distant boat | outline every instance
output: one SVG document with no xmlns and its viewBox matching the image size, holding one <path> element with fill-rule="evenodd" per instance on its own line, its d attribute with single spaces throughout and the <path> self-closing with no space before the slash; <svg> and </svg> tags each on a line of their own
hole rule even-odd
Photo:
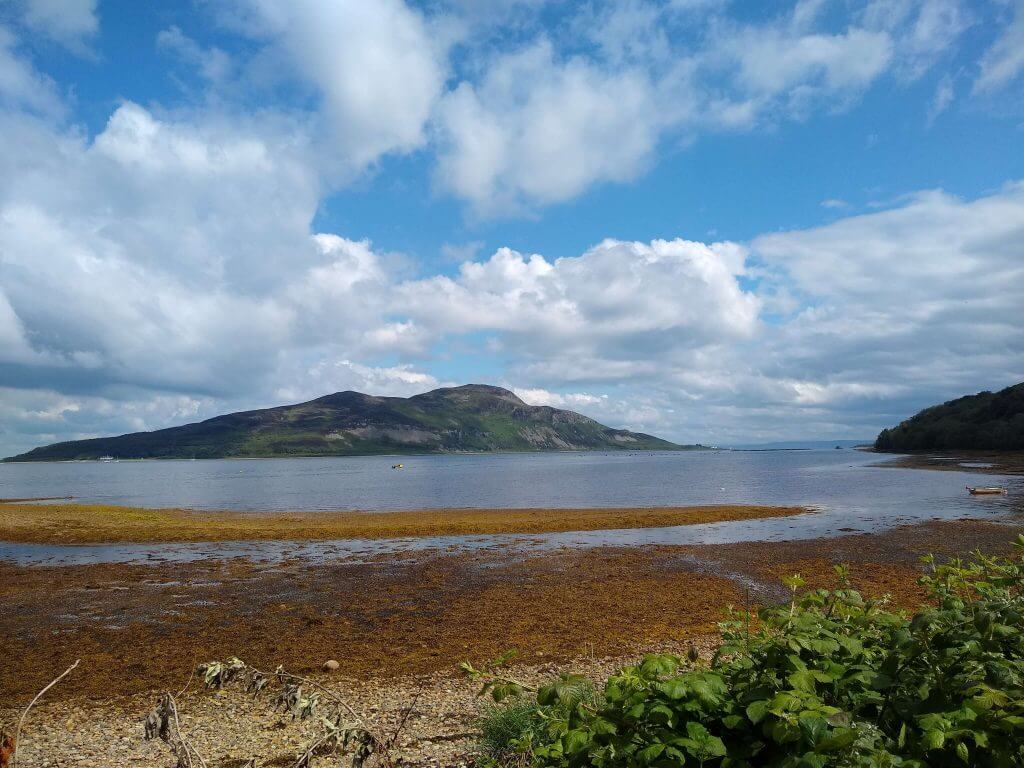
<svg viewBox="0 0 1024 768">
<path fill-rule="evenodd" d="M 102 456 L 97 459 L 101 462 L 103 462 L 107 463 L 116 461 L 116 459 L 112 456 Z"/>
<path fill-rule="evenodd" d="M 396 464 L 392 465 L 392 469 L 402 469 L 404 468 L 404 464 L 398 463 L 400 464 Z"/>
<path fill-rule="evenodd" d="M 967 491 L 972 495 L 987 495 L 1006 494 L 1008 489 L 1001 487 L 976 487 L 966 486 Z"/>
</svg>

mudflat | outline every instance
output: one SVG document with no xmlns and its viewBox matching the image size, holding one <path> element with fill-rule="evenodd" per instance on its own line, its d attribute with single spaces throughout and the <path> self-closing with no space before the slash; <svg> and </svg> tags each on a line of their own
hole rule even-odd
<svg viewBox="0 0 1024 768">
<path fill-rule="evenodd" d="M 880 455 L 888 458 L 878 467 L 940 470 L 949 471 L 967 471 L 985 474 L 1024 475 L 1024 451 L 974 451 L 955 450 L 951 451 L 925 451 L 905 453 L 896 456 L 880 451 Z"/>
<path fill-rule="evenodd" d="M 79 657 L 82 667 L 61 685 L 58 697 L 77 694 L 102 698 L 182 685 L 195 663 L 235 655 L 272 669 L 281 663 L 298 672 L 316 670 L 328 657 L 340 661 L 340 673 L 360 678 L 452 670 L 463 657 L 488 658 L 512 647 L 537 660 L 564 660 L 586 655 L 616 655 L 711 632 L 727 605 L 753 605 L 786 600 L 779 578 L 799 571 L 812 586 L 826 586 L 834 577 L 831 564 L 850 563 L 855 583 L 871 595 L 888 594 L 908 608 L 921 601 L 919 556 L 931 552 L 941 556 L 1005 550 L 1024 526 L 1018 518 L 1010 522 L 964 521 L 919 524 L 882 533 L 793 542 L 568 550 L 518 557 L 499 547 L 463 554 L 417 553 L 311 563 L 299 559 L 269 564 L 240 558 L 183 563 L 105 564 L 48 567 L 0 565 L 0 636 L 5 637 L 5 652 L 0 658 L 0 700 L 22 700 Z"/>
<path fill-rule="evenodd" d="M 659 527 L 795 515 L 809 511 L 801 507 L 748 506 L 722 506 L 549 509 L 439 509 L 387 512 L 312 512 L 290 513 L 208 512 L 183 509 L 152 509 L 135 507 L 68 503 L 34 503 L 10 501 L 0 503 L 0 540 L 24 543 L 57 544 L 190 542 L 252 540 L 322 540 L 394 538 L 424 536 L 554 532 Z"/>
<path fill-rule="evenodd" d="M 466 553 L 427 551 L 311 563 L 300 559 L 266 564 L 245 559 L 24 567 L 0 563 L 0 632 L 6 650 L 0 657 L 0 727 L 10 731 L 33 694 L 78 658 L 82 663 L 33 712 L 25 731 L 24 765 L 169 765 L 163 746 L 141 740 L 139 721 L 161 691 L 179 691 L 199 662 L 236 656 L 269 671 L 278 665 L 333 686 L 387 733 L 409 718 L 398 747 L 408 765 L 469 765 L 480 702 L 456 668 L 461 660 L 485 661 L 511 648 L 520 650 L 515 676 L 534 681 L 568 668 L 599 679 L 641 652 L 659 650 L 713 652 L 715 627 L 728 605 L 754 607 L 789 599 L 779 579 L 799 572 L 811 588 L 835 586 L 834 564 L 849 563 L 853 584 L 870 598 L 887 598 L 910 610 L 926 597 L 919 584 L 923 553 L 948 558 L 974 551 L 1005 552 L 1024 526 L 1019 518 L 922 523 L 878 533 L 806 541 L 566 550 L 523 556 L 498 546 Z M 262 764 L 290 764 L 309 736 L 308 723 L 294 722 L 238 691 L 212 697 L 195 680 L 182 701 L 185 728 L 213 765 L 245 765 L 252 755 Z M 329 675 L 319 671 L 326 659 L 337 659 L 340 669 Z"/>
</svg>

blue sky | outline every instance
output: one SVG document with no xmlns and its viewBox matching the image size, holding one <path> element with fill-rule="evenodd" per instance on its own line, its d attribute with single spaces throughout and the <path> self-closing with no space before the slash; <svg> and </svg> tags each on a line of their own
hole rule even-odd
<svg viewBox="0 0 1024 768">
<path fill-rule="evenodd" d="M 1019 1 L 912 0 L 776 3 L 651 0 L 600 2 L 425 0 L 203 0 L 144 4 L 103 0 L 2 0 L 0 18 L 0 454 L 56 440 L 168 426 L 230 410 L 289 402 L 345 388 L 402 396 L 443 384 L 483 381 L 510 386 L 530 401 L 575 408 L 604 421 L 694 442 L 861 438 L 931 402 L 1024 379 L 1024 151 L 1024 4 Z"/>
</svg>

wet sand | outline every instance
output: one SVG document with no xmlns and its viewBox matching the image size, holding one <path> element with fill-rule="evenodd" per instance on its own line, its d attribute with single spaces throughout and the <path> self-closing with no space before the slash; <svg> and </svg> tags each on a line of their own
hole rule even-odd
<svg viewBox="0 0 1024 768">
<path fill-rule="evenodd" d="M 0 540 L 19 543 L 58 544 L 335 540 L 516 533 L 523 534 L 661 527 L 797 515 L 809 511 L 802 507 L 720 506 L 551 509 L 440 509 L 394 512 L 307 512 L 297 513 L 207 512 L 183 509 L 154 509 L 108 505 L 21 503 L 0 503 Z"/>
</svg>

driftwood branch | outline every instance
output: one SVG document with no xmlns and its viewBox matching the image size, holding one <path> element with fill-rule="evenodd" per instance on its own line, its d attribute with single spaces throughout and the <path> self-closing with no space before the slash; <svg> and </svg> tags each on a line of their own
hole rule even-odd
<svg viewBox="0 0 1024 768">
<path fill-rule="evenodd" d="M 12 764 L 12 768 L 17 768 L 19 750 L 21 742 L 21 733 L 23 724 L 29 712 L 36 703 L 47 691 L 58 683 L 78 666 L 81 660 L 77 660 L 60 675 L 54 679 L 42 689 L 35 696 L 23 712 L 19 720 L 16 730 L 14 740 L 14 750 Z"/>
</svg>

